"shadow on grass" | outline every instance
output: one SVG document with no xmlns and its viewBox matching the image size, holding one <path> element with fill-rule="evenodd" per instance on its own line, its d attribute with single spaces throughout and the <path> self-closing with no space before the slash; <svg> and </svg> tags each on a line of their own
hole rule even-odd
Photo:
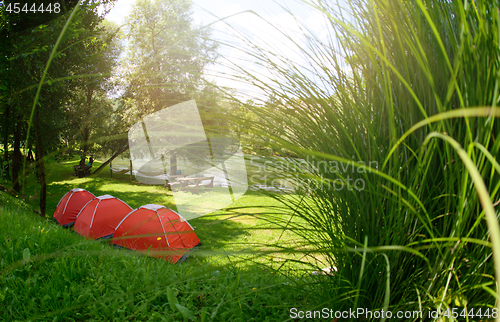
<svg viewBox="0 0 500 322">
<path fill-rule="evenodd" d="M 199 251 L 197 251 L 198 256 L 216 259 L 226 263 L 232 260 L 240 261 L 253 256 L 259 257 L 259 249 L 264 250 L 263 255 L 276 242 L 282 242 L 281 236 L 282 232 L 273 228 L 268 228 L 272 225 L 267 220 L 268 216 L 266 207 L 272 204 L 275 200 L 258 192 L 249 191 L 233 204 L 231 211 L 222 210 L 193 219 L 189 221 L 202 243 Z M 78 164 L 77 157 L 72 160 L 57 163 L 55 159 L 47 160 L 48 187 L 47 200 L 47 217 L 52 217 L 59 201 L 70 190 L 76 188 L 83 188 L 97 196 L 108 194 L 118 198 L 126 203 L 133 209 L 146 204 L 159 204 L 177 211 L 172 192 L 160 185 L 146 185 L 130 179 L 130 175 L 123 174 L 110 176 L 109 169 L 104 169 L 98 174 L 82 178 L 74 176 L 73 166 Z M 39 183 L 35 180 L 27 181 L 26 191 L 31 192 L 32 197 L 26 200 L 34 209 L 38 208 L 37 190 L 39 189 Z M 93 166 L 98 167 L 101 163 L 96 160 Z M 260 258 L 258 262 L 264 262 Z"/>
<path fill-rule="evenodd" d="M 104 169 L 97 174 L 82 178 L 78 178 L 74 174 L 73 166 L 78 164 L 78 156 L 71 160 L 60 162 L 51 159 L 47 160 L 47 180 L 48 184 L 47 205 L 47 216 L 52 217 L 59 201 L 69 190 L 76 188 L 83 188 L 97 196 L 108 194 L 118 198 L 126 203 L 133 209 L 146 204 L 158 204 L 176 210 L 172 192 L 160 185 L 146 185 L 130 179 L 130 175 L 124 174 L 110 176 L 109 169 Z M 224 216 L 221 210 L 215 214 L 209 214 L 189 221 L 202 243 L 200 253 L 207 252 L 213 255 L 224 255 L 223 250 L 234 249 L 231 245 L 239 244 L 238 248 L 244 248 L 245 237 L 250 236 L 248 229 L 251 225 L 247 223 L 226 219 L 231 216 Z M 30 180 L 26 181 L 25 192 L 32 196 L 26 200 L 32 207 L 37 208 L 38 204 L 37 192 L 40 186 L 37 180 L 31 179 L 34 175 L 30 174 Z M 258 193 L 250 191 L 246 194 L 252 198 L 257 198 Z M 99 167 L 101 162 L 96 160 L 93 167 Z"/>
<path fill-rule="evenodd" d="M 167 297 L 167 286 L 173 290 L 181 306 L 188 308 L 199 320 L 206 312 L 216 320 L 251 320 L 254 316 L 266 317 L 275 316 L 275 320 L 284 320 L 288 307 L 295 306 L 302 298 L 300 292 L 288 286 L 288 280 L 274 274 L 270 267 L 262 264 L 254 265 L 249 261 L 242 266 L 236 264 L 239 260 L 238 251 L 246 248 L 246 237 L 257 239 L 262 238 L 248 228 L 254 227 L 258 219 L 243 214 L 253 212 L 270 200 L 254 192 L 248 192 L 236 204 L 243 207 L 254 207 L 240 211 L 238 220 L 222 211 L 190 220 L 202 244 L 200 249 L 192 253 L 186 261 L 179 265 L 148 257 L 126 249 L 116 250 L 106 244 L 90 242 L 51 221 L 34 216 L 29 208 L 21 215 L 18 206 L 9 211 L 17 220 L 2 218 L 10 224 L 5 225 L 0 233 L 0 249 L 4 250 L 0 277 L 8 278 L 8 290 L 0 287 L 0 321 L 3 314 L 18 319 L 57 317 L 61 319 L 85 319 L 114 316 L 118 319 L 157 320 L 167 315 L 169 322 L 183 319 L 182 312 L 166 304 L 172 300 Z M 96 195 L 110 194 L 126 202 L 133 208 L 150 203 L 160 204 L 175 210 L 174 200 L 170 191 L 160 186 L 150 186 L 131 181 L 129 175 L 114 175 L 110 179 L 109 170 L 105 169 L 95 176 L 80 178 L 74 176 L 73 166 L 79 163 L 76 159 L 68 161 L 47 160 L 47 215 L 51 217 L 59 201 L 69 190 L 79 187 L 87 190 Z M 35 177 L 34 169 L 30 169 L 25 184 L 24 198 L 31 207 L 38 208 L 39 183 Z M 1 211 L 14 203 L 5 199 L 0 204 Z M 28 280 L 31 287 L 15 284 L 22 280 Z M 31 255 L 30 264 L 26 265 L 26 257 Z"/>
<path fill-rule="evenodd" d="M 32 215 L 30 209 L 18 201 L 0 192 L 0 223 L 4 229 L 0 230 L 0 286 L 0 320 L 44 320 L 48 318 L 56 320 L 137 321 L 182 321 L 187 311 L 198 320 L 206 320 L 207 314 L 211 321 L 246 321 L 263 319 L 281 321 L 287 318 L 288 309 L 303 302 L 302 288 L 292 285 L 293 281 L 264 268 L 255 266 L 239 268 L 227 261 L 222 262 L 194 253 L 180 265 L 145 256 L 129 250 L 117 250 L 102 242 L 88 241 L 50 221 Z M 220 227 L 231 228 L 234 223 L 226 222 Z"/>
</svg>

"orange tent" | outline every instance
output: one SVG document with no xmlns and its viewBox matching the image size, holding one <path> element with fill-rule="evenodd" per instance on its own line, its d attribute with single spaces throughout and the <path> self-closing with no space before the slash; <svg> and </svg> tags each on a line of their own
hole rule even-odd
<svg viewBox="0 0 500 322">
<path fill-rule="evenodd" d="M 149 204 L 140 207 L 129 213 L 117 226 L 111 243 L 130 249 L 142 252 L 154 257 L 161 258 L 173 263 L 185 258 L 189 250 L 200 244 L 199 240 L 191 225 L 178 214 L 170 209 L 159 205 Z"/>
<path fill-rule="evenodd" d="M 64 227 L 67 227 L 73 225 L 77 216 L 80 211 L 85 205 L 86 203 L 95 198 L 95 195 L 83 189 L 79 188 L 75 188 L 66 193 L 59 202 L 54 213 L 53 217 L 58 223 Z"/>
<path fill-rule="evenodd" d="M 110 195 L 104 195 L 95 198 L 90 201 L 82 208 L 77 217 L 74 224 L 73 230 L 85 237 L 94 239 L 107 238 L 112 236 L 117 225 L 132 209 L 131 207 L 121 200 Z"/>
</svg>

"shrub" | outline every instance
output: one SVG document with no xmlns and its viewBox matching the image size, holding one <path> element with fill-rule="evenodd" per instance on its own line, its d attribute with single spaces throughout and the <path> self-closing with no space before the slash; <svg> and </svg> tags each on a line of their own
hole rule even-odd
<svg viewBox="0 0 500 322">
<path fill-rule="evenodd" d="M 249 52 L 266 68 L 274 71 L 274 78 L 260 81 L 250 70 L 246 75 L 270 96 L 280 101 L 273 110 L 254 108 L 262 121 L 252 129 L 275 151 L 269 158 L 275 161 L 274 173 L 293 181 L 299 193 L 296 198 L 281 198 L 290 215 L 303 220 L 282 223 L 307 240 L 307 251 L 339 271 L 320 283 L 329 294 L 330 306 L 337 309 L 359 308 L 403 310 L 443 310 L 449 306 L 482 308 L 494 306 L 496 300 L 491 294 L 496 292 L 491 246 L 496 243 L 498 226 L 492 203 L 499 199 L 499 166 L 494 157 L 499 154 L 499 110 L 495 108 L 499 95 L 499 15 L 488 1 L 463 2 L 451 1 L 358 0 L 343 9 L 321 1 L 309 4 L 325 16 L 329 33 L 326 38 L 316 35 L 302 25 L 307 44 L 290 49 L 301 53 L 307 60 L 307 66 L 299 66 L 286 58 L 256 46 Z M 286 130 L 275 135 L 265 129 L 278 122 Z M 488 192 L 480 187 L 483 181 Z"/>
</svg>

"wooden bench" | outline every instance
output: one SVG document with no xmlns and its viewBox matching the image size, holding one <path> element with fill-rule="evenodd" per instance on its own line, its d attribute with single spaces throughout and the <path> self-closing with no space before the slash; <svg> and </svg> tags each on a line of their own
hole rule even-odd
<svg viewBox="0 0 500 322">
<path fill-rule="evenodd" d="M 179 181 L 176 180 L 179 178 L 185 177 L 185 175 L 171 175 L 169 176 L 168 177 L 168 181 L 164 186 L 164 187 L 169 189 L 172 190 L 172 187 L 181 185 L 183 184 Z"/>
<path fill-rule="evenodd" d="M 213 186 L 214 177 L 213 176 L 211 177 L 194 177 L 178 178 L 177 180 L 181 183 L 182 187 L 180 188 L 183 190 L 188 190 L 192 192 L 193 193 L 198 193 L 200 187 L 207 188 L 212 188 Z M 202 183 L 200 182 L 205 181 L 207 180 L 211 181 L 207 183 Z"/>
<path fill-rule="evenodd" d="M 211 180 L 207 183 L 201 183 L 197 186 L 201 187 L 208 188 L 213 188 L 213 184 L 214 180 L 215 177 L 206 177 L 206 178 Z"/>
<path fill-rule="evenodd" d="M 83 170 L 80 165 L 76 165 L 78 166 L 73 166 L 75 173 L 74 175 L 80 177 L 80 178 L 85 176 L 90 175 L 91 171 L 92 165 L 84 165 L 84 166 Z"/>
</svg>

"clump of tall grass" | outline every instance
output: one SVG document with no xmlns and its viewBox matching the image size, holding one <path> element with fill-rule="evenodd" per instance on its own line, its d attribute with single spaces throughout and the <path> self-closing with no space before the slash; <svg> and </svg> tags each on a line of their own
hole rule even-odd
<svg viewBox="0 0 500 322">
<path fill-rule="evenodd" d="M 319 0 L 309 4 L 325 18 L 328 36 L 319 36 L 300 24 L 305 43 L 288 36 L 297 47 L 289 49 L 306 57 L 302 67 L 284 56 L 255 45 L 249 52 L 263 67 L 273 71 L 273 77 L 264 79 L 249 69 L 241 75 L 274 99 L 273 108 L 252 108 L 259 118 L 252 131 L 257 144 L 270 146 L 275 167 L 273 173 L 294 182 L 298 197 L 281 199 L 291 215 L 303 219 L 282 224 L 307 240 L 311 254 L 337 269 L 336 273 L 323 280 L 324 291 L 329 293 L 329 300 L 322 304 L 337 309 L 440 310 L 441 314 L 448 308 L 491 308 L 496 305 L 497 290 L 494 261 L 498 261 L 498 234 L 497 211 L 493 205 L 500 197 L 499 165 L 496 159 L 500 149 L 497 101 L 499 97 L 500 73 L 500 11 L 488 1 L 410 1 L 356 0 L 343 7 Z M 283 131 L 269 131 L 279 126 Z"/>
</svg>

